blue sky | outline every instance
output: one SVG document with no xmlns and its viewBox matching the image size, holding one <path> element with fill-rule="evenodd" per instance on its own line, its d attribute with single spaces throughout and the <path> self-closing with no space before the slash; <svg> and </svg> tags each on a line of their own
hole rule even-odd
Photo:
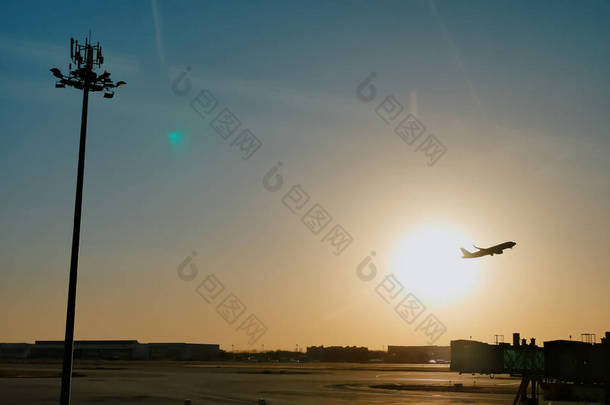
<svg viewBox="0 0 610 405">
<path fill-rule="evenodd" d="M 268 346 L 289 346 L 302 337 L 303 344 L 387 344 L 387 340 L 421 343 L 421 337 L 400 323 L 367 286 L 354 279 L 353 268 L 374 248 L 387 271 L 412 277 L 390 259 L 411 230 L 429 222 L 444 223 L 483 245 L 510 239 L 524 241 L 521 256 L 486 263 L 476 286 L 456 302 L 432 294 L 450 287 L 413 284 L 413 288 L 448 325 L 445 340 L 475 334 L 467 325 L 471 315 L 481 319 L 475 332 L 486 338 L 500 329 L 491 312 L 502 313 L 507 322 L 543 337 L 607 328 L 608 309 L 589 312 L 590 305 L 568 305 L 565 296 L 590 294 L 598 308 L 610 308 L 602 288 L 609 280 L 605 240 L 608 228 L 610 68 L 608 2 L 443 1 L 321 2 L 86 2 L 77 6 L 68 2 L 2 2 L 0 33 L 0 186 L 3 192 L 0 214 L 1 321 L 8 326 L 0 340 L 27 340 L 62 337 L 75 179 L 81 96 L 75 89 L 56 90 L 49 68 L 67 69 L 70 36 L 81 40 L 91 28 L 93 40 L 102 42 L 111 77 L 128 82 L 111 101 L 93 93 L 90 100 L 79 295 L 79 337 L 234 342 L 245 344 L 175 273 L 175 266 L 195 249 L 208 273 L 216 272 L 269 324 Z M 301 184 L 356 236 L 351 252 L 336 258 L 326 252 L 281 205 L 281 196 L 265 192 L 260 179 L 280 160 L 290 184 Z M 375 115 L 375 103 L 363 104 L 356 96 L 356 86 L 374 70 L 379 98 L 392 94 L 407 107 L 415 94 L 419 119 L 447 146 L 447 154 L 432 168 Z M 188 106 L 196 91 L 206 88 L 264 143 L 252 158 L 245 161 Z M 533 319 L 522 322 L 504 308 L 516 288 L 536 296 L 537 316 L 553 319 L 558 311 L 574 313 L 574 324 L 561 323 L 543 330 Z M 183 98 L 172 93 L 171 83 L 188 66 L 194 91 Z M 379 334 L 369 333 L 357 340 L 356 325 L 383 312 Z M 500 297 L 489 313 L 471 314 L 473 300 Z M 201 319 L 215 327 L 211 334 L 202 324 L 186 328 Z M 181 144 L 172 144 L 168 134 L 181 132 Z M 530 273 L 538 286 L 521 286 Z M 544 302 L 556 303 L 557 309 L 544 309 Z M 331 334 L 325 321 L 339 326 Z"/>
</svg>

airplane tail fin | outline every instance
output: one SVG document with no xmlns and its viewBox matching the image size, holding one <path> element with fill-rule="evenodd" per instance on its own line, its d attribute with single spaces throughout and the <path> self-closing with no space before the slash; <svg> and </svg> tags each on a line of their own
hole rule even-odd
<svg viewBox="0 0 610 405">
<path fill-rule="evenodd" d="M 462 258 L 470 258 L 472 255 L 472 253 L 467 250 L 463 248 L 460 248 L 461 251 L 463 255 Z"/>
</svg>

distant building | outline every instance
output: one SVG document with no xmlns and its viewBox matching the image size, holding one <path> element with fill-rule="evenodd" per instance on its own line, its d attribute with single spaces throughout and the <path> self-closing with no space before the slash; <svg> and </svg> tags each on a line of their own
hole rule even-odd
<svg viewBox="0 0 610 405">
<path fill-rule="evenodd" d="M 449 346 L 395 346 L 389 345 L 386 360 L 387 362 L 404 363 L 428 363 L 433 361 L 436 362 L 447 362 L 451 360 L 451 351 Z"/>
<path fill-rule="evenodd" d="M 218 344 L 198 344 L 176 343 L 148 343 L 148 353 L 150 360 L 185 360 L 202 361 L 219 359 L 222 354 Z"/>
<path fill-rule="evenodd" d="M 135 340 L 76 340 L 74 346 L 74 358 L 79 359 L 102 360 L 133 360 L 140 359 L 144 360 L 148 357 L 145 348 Z M 63 358 L 64 341 L 36 341 L 31 350 L 31 358 Z"/>
<path fill-rule="evenodd" d="M 320 346 L 307 347 L 307 356 L 310 360 L 314 360 L 328 362 L 364 362 L 370 360 L 370 354 L 368 348 L 364 347 L 348 346 L 344 347 L 340 346 L 332 346 L 328 347 Z"/>
<path fill-rule="evenodd" d="M 30 350 L 32 345 L 24 343 L 0 343 L 0 359 L 24 359 L 29 358 L 30 354 Z"/>
<path fill-rule="evenodd" d="M 92 360 L 190 360 L 194 361 L 215 360 L 221 358 L 223 353 L 218 344 L 159 343 L 140 343 L 136 340 L 77 340 L 74 344 L 74 358 Z M 63 359 L 64 341 L 36 341 L 35 344 L 17 343 L 6 343 L 0 344 L 0 359 Z"/>
</svg>

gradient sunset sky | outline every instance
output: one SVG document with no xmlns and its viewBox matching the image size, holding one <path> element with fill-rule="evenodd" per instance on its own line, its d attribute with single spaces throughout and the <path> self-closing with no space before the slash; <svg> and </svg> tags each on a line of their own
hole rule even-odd
<svg viewBox="0 0 610 405">
<path fill-rule="evenodd" d="M 103 45 L 106 70 L 127 83 L 110 101 L 97 92 L 90 99 L 75 338 L 219 343 L 226 349 L 305 347 L 311 345 L 363 345 L 375 350 L 390 345 L 426 345 L 430 339 L 416 327 L 431 314 L 447 327 L 435 345 L 463 338 L 492 341 L 494 334 L 517 332 L 542 341 L 610 330 L 610 135 L 610 4 L 602 1 L 483 1 L 187 2 L 39 2 L 8 1 L 0 4 L 0 275 L 0 342 L 63 339 L 80 123 L 81 91 L 55 88 L 49 68 L 68 69 L 70 36 L 83 41 L 88 32 Z M 248 160 L 210 126 L 211 120 L 227 107 L 263 144 Z M 408 146 L 375 110 L 391 94 L 404 108 L 401 118 L 413 112 L 427 130 L 417 143 Z M 463 261 L 459 247 L 488 246 L 512 239 L 518 245 L 502 255 Z M 301 218 L 317 202 L 332 216 L 332 222 L 318 234 L 311 233 Z M 397 314 L 395 305 L 411 292 L 426 308 L 411 324 Z M 353 242 L 338 256 L 322 238 L 336 224 L 353 236 Z M 231 293 L 245 305 L 244 313 L 230 325 L 219 313 L 218 304 Z M 431 133 L 448 149 L 433 166 L 417 144 Z M 205 88 L 219 103 L 209 117 L 200 117 L 189 104 Z M 293 214 L 283 203 L 284 195 L 297 184 L 311 197 L 302 210 Z M 253 344 L 238 325 L 252 313 L 267 327 L 266 333 Z M 226 287 L 211 304 L 195 290 L 212 273 Z M 393 300 L 384 301 L 379 286 L 390 273 L 404 287 Z M 357 96 L 357 87 L 374 71 L 375 98 L 367 103 Z M 177 268 L 195 250 L 196 279 L 181 280 Z M 269 191 L 262 179 L 280 161 L 281 190 Z M 370 282 L 358 277 L 356 269 L 368 256 L 378 272 Z M 172 90 L 172 83 L 187 68 L 191 91 L 181 96 Z"/>
</svg>

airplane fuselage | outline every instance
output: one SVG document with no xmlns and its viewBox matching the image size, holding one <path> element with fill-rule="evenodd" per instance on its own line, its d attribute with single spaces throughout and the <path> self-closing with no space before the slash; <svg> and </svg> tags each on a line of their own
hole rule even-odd
<svg viewBox="0 0 610 405">
<path fill-rule="evenodd" d="M 488 255 L 492 256 L 495 254 L 502 254 L 504 249 L 511 249 L 517 244 L 513 241 L 509 241 L 487 248 L 480 248 L 475 246 L 478 250 L 475 252 L 470 252 L 465 249 L 461 248 L 463 254 L 462 258 L 475 258 L 484 256 Z"/>
</svg>

